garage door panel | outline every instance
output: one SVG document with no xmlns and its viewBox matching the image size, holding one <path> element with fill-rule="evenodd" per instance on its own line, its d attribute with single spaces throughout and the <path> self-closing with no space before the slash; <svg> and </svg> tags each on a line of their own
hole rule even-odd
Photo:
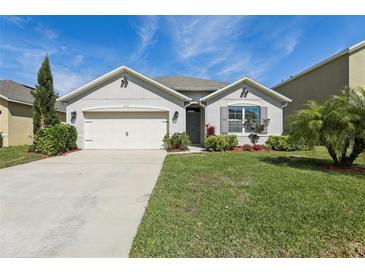
<svg viewBox="0 0 365 274">
<path fill-rule="evenodd" d="M 168 117 L 166 112 L 153 112 L 149 113 L 89 113 L 85 114 L 85 149 L 159 149 L 163 148 L 163 138 L 167 131 L 167 125 Z"/>
</svg>

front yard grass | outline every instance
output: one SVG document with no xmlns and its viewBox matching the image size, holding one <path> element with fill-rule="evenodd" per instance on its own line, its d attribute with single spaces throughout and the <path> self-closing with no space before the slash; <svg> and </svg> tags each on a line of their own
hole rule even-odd
<svg viewBox="0 0 365 274">
<path fill-rule="evenodd" d="M 0 168 L 3 168 L 17 165 L 22 164 L 41 159 L 45 158 L 46 156 L 40 154 L 32 153 L 28 153 L 28 150 L 29 146 L 27 145 L 24 145 L 20 146 L 13 146 L 0 148 Z"/>
<path fill-rule="evenodd" d="M 324 148 L 316 148 L 316 151 L 298 152 L 231 153 L 232 152 L 171 155 L 167 156 L 157 184 L 154 190 L 136 236 L 130 253 L 130 257 L 365 257 L 365 173 L 342 172 L 324 169 L 321 165 L 331 162 Z M 365 156 L 364 153 L 355 163 L 361 167 L 365 167 Z"/>
</svg>

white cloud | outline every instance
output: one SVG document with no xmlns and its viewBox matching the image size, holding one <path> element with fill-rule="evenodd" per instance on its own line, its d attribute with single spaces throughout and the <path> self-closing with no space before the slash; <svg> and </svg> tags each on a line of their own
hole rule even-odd
<svg viewBox="0 0 365 274">
<path fill-rule="evenodd" d="M 59 35 L 57 31 L 52 29 L 48 27 L 46 27 L 42 24 L 40 23 L 39 22 L 35 28 L 36 31 L 45 37 L 51 40 L 55 39 L 59 37 Z"/>
<path fill-rule="evenodd" d="M 156 16 L 148 16 L 143 19 L 143 23 L 138 27 L 136 31 L 139 39 L 139 43 L 136 50 L 130 59 L 133 61 L 140 61 L 142 60 L 138 60 L 143 57 L 148 47 L 154 43 L 158 29 L 158 17 Z"/>
<path fill-rule="evenodd" d="M 77 88 L 85 84 L 95 78 L 95 74 L 93 72 L 86 70 L 79 71 L 77 72 L 71 69 L 61 66 L 54 66 L 53 69 L 54 82 L 55 90 L 61 95 L 65 94 L 76 88 Z"/>
<path fill-rule="evenodd" d="M 174 46 L 180 58 L 187 59 L 201 55 L 214 53 L 219 54 L 225 51 L 229 51 L 232 45 L 229 43 L 238 36 L 242 29 L 245 17 L 229 16 L 200 16 L 198 17 L 194 16 L 192 17 L 168 17 L 170 28 L 170 33 L 174 40 Z"/>
<path fill-rule="evenodd" d="M 278 62 L 292 53 L 298 44 L 302 33 L 303 27 L 300 20 L 288 18 L 286 21 L 280 21 L 273 17 L 263 17 L 259 19 L 247 16 L 174 16 L 166 18 L 170 36 L 172 40 L 172 47 L 175 51 L 177 55 L 175 61 L 184 66 L 190 75 L 205 76 L 212 78 L 231 81 L 245 75 L 260 78 Z"/>
<path fill-rule="evenodd" d="M 29 17 L 21 16 L 1 16 L 0 19 L 4 22 L 11 24 L 23 29 L 25 26 L 30 20 L 30 18 Z"/>
</svg>

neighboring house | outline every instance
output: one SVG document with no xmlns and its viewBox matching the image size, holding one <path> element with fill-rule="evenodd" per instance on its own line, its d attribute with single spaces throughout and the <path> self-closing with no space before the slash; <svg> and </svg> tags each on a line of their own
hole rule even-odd
<svg viewBox="0 0 365 274">
<path fill-rule="evenodd" d="M 163 148 L 162 139 L 166 133 L 187 132 L 193 143 L 199 145 L 203 142 L 205 131 L 205 124 L 211 124 L 217 128 L 217 134 L 235 133 L 238 137 L 240 144 L 249 143 L 248 134 L 243 125 L 245 115 L 255 115 L 259 120 L 270 119 L 270 124 L 260 141 L 265 142 L 268 135 L 282 135 L 282 108 L 292 100 L 247 77 L 241 79 L 231 84 L 220 82 L 180 76 L 157 78 L 153 80 L 127 67 L 122 66 L 57 99 L 67 104 L 67 122 L 75 126 L 78 132 L 77 144 L 80 148 L 89 149 L 158 149 Z"/>
<path fill-rule="evenodd" d="M 353 88 L 360 86 L 365 87 L 365 40 L 332 56 L 316 65 L 304 71 L 273 87 L 273 89 L 294 100 L 284 110 L 284 126 L 286 129 L 287 117 L 294 112 L 302 108 L 307 100 L 314 100 L 320 103 L 324 102 L 333 95 L 339 94 L 340 90 L 347 86 Z"/>
<path fill-rule="evenodd" d="M 4 137 L 3 144 L 5 146 L 23 145 L 32 143 L 33 133 L 32 106 L 34 98 L 30 91 L 35 90 L 28 86 L 9 80 L 0 80 L 0 131 Z M 61 121 L 65 121 L 65 115 L 66 106 L 56 101 L 56 108 Z"/>
</svg>

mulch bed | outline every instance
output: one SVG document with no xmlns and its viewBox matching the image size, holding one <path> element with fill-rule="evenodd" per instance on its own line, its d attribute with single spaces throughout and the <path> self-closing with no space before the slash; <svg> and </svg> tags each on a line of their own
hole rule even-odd
<svg viewBox="0 0 365 274">
<path fill-rule="evenodd" d="M 365 168 L 356 166 L 353 166 L 349 168 L 339 167 L 333 164 L 322 164 L 321 167 L 330 170 L 342 172 L 355 173 L 365 173 Z"/>
<path fill-rule="evenodd" d="M 271 151 L 270 149 L 263 147 L 259 149 L 254 149 L 251 145 L 251 148 L 249 149 L 246 147 L 244 150 L 244 146 L 238 146 L 234 147 L 231 151 L 232 152 L 266 152 Z"/>
</svg>

